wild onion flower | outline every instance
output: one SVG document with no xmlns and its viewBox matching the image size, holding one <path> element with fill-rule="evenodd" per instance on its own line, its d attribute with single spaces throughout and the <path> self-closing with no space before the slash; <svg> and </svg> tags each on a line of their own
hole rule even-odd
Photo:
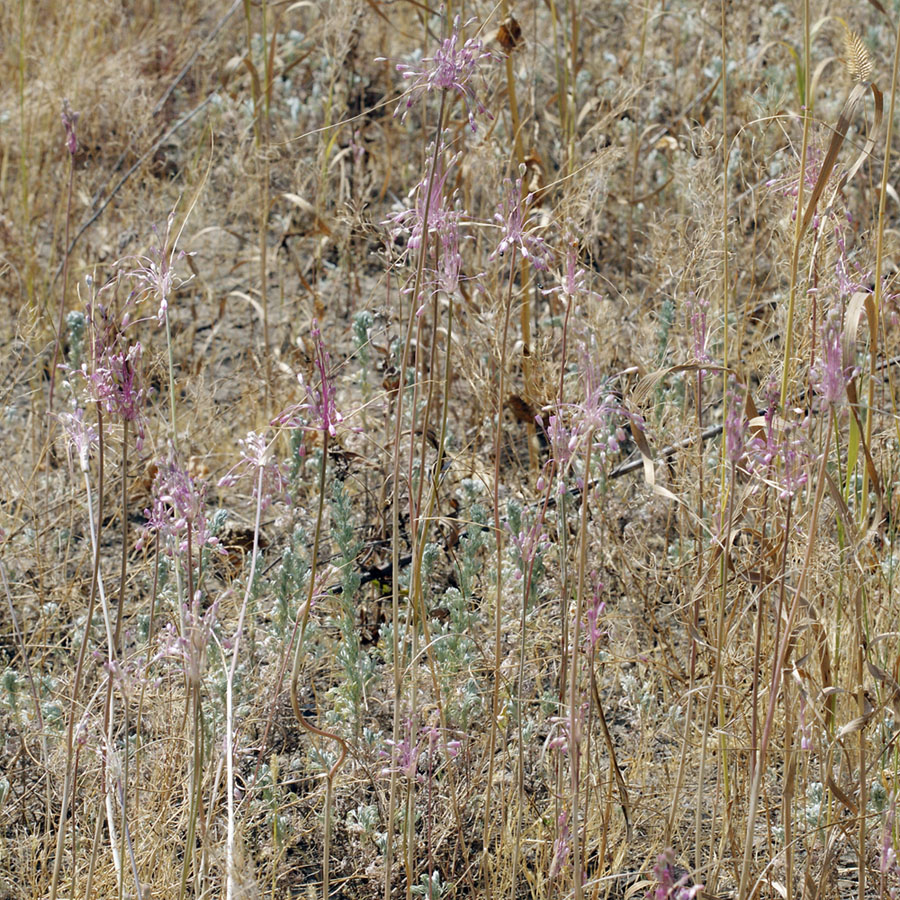
<svg viewBox="0 0 900 900">
<path fill-rule="evenodd" d="M 392 758 L 392 764 L 380 770 L 380 775 L 388 776 L 395 772 L 410 780 L 421 782 L 425 780 L 419 769 L 421 763 L 431 777 L 440 763 L 439 756 L 443 751 L 440 740 L 440 730 L 435 724 L 423 725 L 414 744 L 412 738 L 412 723 L 407 720 L 406 727 L 409 736 L 396 743 L 389 739 L 385 742 L 393 749 L 390 753 L 382 750 L 382 756 Z M 449 739 L 446 743 L 447 759 L 456 759 L 460 749 L 460 741 Z"/>
<path fill-rule="evenodd" d="M 64 99 L 63 104 L 61 117 L 66 135 L 66 150 L 73 159 L 77 151 L 77 142 L 76 127 L 80 114 L 71 109 L 68 99 Z"/>
<path fill-rule="evenodd" d="M 588 435 L 592 441 L 592 454 L 604 465 L 610 456 L 618 452 L 627 439 L 624 423 L 629 423 L 635 427 L 643 428 L 643 421 L 640 415 L 628 411 L 622 404 L 620 396 L 613 388 L 596 363 L 597 353 L 595 348 L 586 345 L 582 350 L 581 371 L 583 398 L 580 402 L 560 405 L 544 422 L 540 416 L 536 417 L 537 424 L 544 429 L 550 449 L 550 459 L 538 482 L 538 490 L 544 489 L 546 471 L 551 468 L 555 469 L 557 480 L 557 493 L 561 495 L 566 492 L 565 479 L 575 463 L 579 447 Z M 582 488 L 582 478 L 577 478 L 577 485 Z"/>
<path fill-rule="evenodd" d="M 309 384 L 305 381 L 302 373 L 298 373 L 298 382 L 306 393 L 306 400 L 291 407 L 275 419 L 272 423 L 292 428 L 300 428 L 312 431 L 323 431 L 333 438 L 337 433 L 337 427 L 343 423 L 344 417 L 337 408 L 335 400 L 336 391 L 330 370 L 330 357 L 324 347 L 317 320 L 312 321 L 312 336 L 315 348 L 315 358 L 314 363 L 319 375 L 319 387 Z"/>
<path fill-rule="evenodd" d="M 852 367 L 845 368 L 843 362 L 843 350 L 840 323 L 835 313 L 828 316 L 823 325 L 820 346 L 821 355 L 816 367 L 811 374 L 814 387 L 821 399 L 823 406 L 827 408 L 835 407 L 842 402 L 847 385 L 855 372 Z"/>
<path fill-rule="evenodd" d="M 567 814 L 564 810 L 559 816 L 557 821 L 558 831 L 553 847 L 553 853 L 549 873 L 549 879 L 555 879 L 563 871 L 570 852 L 570 833 Z"/>
<path fill-rule="evenodd" d="M 551 730 L 547 743 L 548 749 L 557 750 L 565 754 L 580 753 L 580 748 L 584 738 L 584 720 L 588 708 L 587 704 L 584 704 L 568 716 L 555 716 L 550 718 Z"/>
<path fill-rule="evenodd" d="M 551 469 L 555 469 L 557 480 L 557 492 L 560 496 L 566 493 L 565 475 L 567 475 L 573 453 L 577 446 L 577 429 L 568 427 L 560 414 L 550 414 L 546 422 L 540 415 L 535 417 L 536 424 L 544 430 L 550 450 L 550 457 L 544 468 L 545 472 Z M 537 489 L 543 492 L 545 485 L 545 478 L 543 472 L 538 480 Z"/>
<path fill-rule="evenodd" d="M 783 177 L 770 179 L 765 185 L 786 197 L 792 197 L 795 201 L 791 219 L 796 219 L 797 211 L 796 200 L 799 194 L 800 180 L 800 160 L 796 159 L 795 168 Z M 807 202 L 818 181 L 825 155 L 822 149 L 810 143 L 807 149 L 807 160 L 804 172 L 804 194 Z M 819 224 L 819 217 L 816 213 L 812 223 L 813 231 L 817 231 Z M 836 166 L 830 176 L 830 181 L 839 176 Z"/>
<path fill-rule="evenodd" d="M 810 459 L 809 442 L 805 432 L 808 419 L 803 423 L 783 422 L 777 415 L 779 404 L 779 388 L 773 381 L 767 391 L 767 406 L 763 418 L 763 430 L 747 440 L 745 466 L 752 475 L 778 491 L 779 500 L 791 499 L 807 482 L 807 469 Z"/>
<path fill-rule="evenodd" d="M 412 201 L 412 205 L 389 215 L 383 224 L 391 226 L 391 236 L 396 239 L 401 234 L 408 234 L 407 249 L 417 249 L 421 246 L 423 234 L 440 235 L 453 224 L 457 225 L 461 214 L 449 207 L 446 195 L 446 183 L 451 170 L 461 156 L 459 152 L 444 162 L 445 148 L 442 142 L 438 150 L 433 178 L 427 171 L 419 182 L 409 191 L 408 198 Z M 428 156 L 432 154 L 435 146 L 429 145 Z M 428 211 L 428 220 L 426 223 L 426 206 Z"/>
<path fill-rule="evenodd" d="M 675 866 L 675 858 L 673 849 L 668 849 L 659 855 L 653 869 L 653 877 L 657 886 L 645 895 L 646 900 L 692 900 L 703 891 L 704 885 L 689 885 L 690 878 L 687 873 L 679 873 Z"/>
<path fill-rule="evenodd" d="M 274 442 L 267 441 L 265 435 L 250 431 L 245 439 L 238 441 L 241 452 L 241 460 L 217 483 L 220 488 L 234 485 L 243 474 L 253 473 L 253 501 L 259 499 L 262 512 L 277 498 L 289 504 L 290 498 L 287 491 L 288 480 L 273 451 Z M 262 469 L 262 487 L 258 498 L 259 479 L 258 473 Z"/>
<path fill-rule="evenodd" d="M 78 407 L 71 413 L 63 413 L 59 417 L 68 438 L 67 453 L 70 447 L 74 448 L 78 457 L 79 465 L 82 472 L 88 472 L 91 448 L 98 443 L 98 434 L 96 428 L 84 421 L 84 410 Z"/>
<path fill-rule="evenodd" d="M 712 363 L 713 361 L 707 350 L 708 338 L 708 320 L 709 300 L 704 298 L 697 298 L 691 291 L 686 302 L 686 311 L 691 328 L 693 344 L 693 356 L 695 361 L 702 363 Z M 701 370 L 699 375 L 706 376 L 707 370 Z"/>
<path fill-rule="evenodd" d="M 622 404 L 620 395 L 611 385 L 608 377 L 598 364 L 599 350 L 592 341 L 586 341 L 581 352 L 581 374 L 583 399 L 572 406 L 574 419 L 581 434 L 593 434 L 595 444 L 594 449 L 604 464 L 610 455 L 617 453 L 627 437 L 624 427 L 624 421 L 643 428 L 643 420 L 639 415 L 628 411 Z"/>
<path fill-rule="evenodd" d="M 413 744 L 408 738 L 396 743 L 389 739 L 385 742 L 396 750 L 396 762 L 382 769 L 380 773 L 383 776 L 388 776 L 395 772 L 405 777 L 411 781 L 424 781 L 423 777 L 418 774 L 418 759 L 422 748 L 419 743 Z"/>
<path fill-rule="evenodd" d="M 543 291 L 544 295 L 549 296 L 560 294 L 565 298 L 566 302 L 578 296 L 593 294 L 585 287 L 586 277 L 584 269 L 578 265 L 578 250 L 575 240 L 569 240 L 566 254 L 565 271 L 559 279 L 559 284 Z"/>
<path fill-rule="evenodd" d="M 510 527 L 511 541 L 517 564 L 516 579 L 521 580 L 523 576 L 531 567 L 535 559 L 546 550 L 551 540 L 545 531 L 542 517 L 538 516 L 532 524 L 526 528 L 520 524 L 520 529 L 515 531 Z"/>
<path fill-rule="evenodd" d="M 427 236 L 428 259 L 426 284 L 451 296 L 456 292 L 461 277 L 460 228 L 465 212 L 455 204 L 453 196 L 448 196 L 446 185 L 450 171 L 459 158 L 459 153 L 444 162 L 445 149 L 443 144 L 438 147 L 437 160 L 433 177 L 427 172 L 408 194 L 412 205 L 391 214 L 383 223 L 389 226 L 392 239 L 407 234 L 406 252 L 421 248 L 423 236 Z M 422 303 L 424 291 L 416 301 Z"/>
<path fill-rule="evenodd" d="M 889 883 L 889 897 L 893 900 L 900 894 L 900 865 L 897 853 L 894 847 L 894 827 L 896 812 L 896 796 L 893 796 L 883 821 L 882 844 L 879 866 L 882 877 Z"/>
<path fill-rule="evenodd" d="M 459 16 L 454 19 L 451 35 L 443 41 L 433 57 L 424 57 L 416 64 L 399 63 L 395 67 L 402 77 L 411 81 L 401 119 L 405 117 L 408 112 L 421 96 L 438 91 L 458 94 L 465 104 L 472 133 L 477 131 L 475 114 L 490 116 L 477 94 L 473 82 L 480 65 L 484 60 L 493 58 L 493 53 L 484 50 L 480 39 L 469 38 L 459 47 L 461 26 Z M 468 20 L 463 27 L 469 26 L 474 20 Z"/>
<path fill-rule="evenodd" d="M 217 539 L 209 530 L 205 513 L 206 485 L 203 481 L 194 479 L 173 457 L 159 465 L 152 487 L 152 506 L 144 511 L 146 521 L 141 538 L 137 542 L 138 550 L 146 545 L 151 537 L 159 537 L 163 551 L 170 557 L 185 553 L 190 544 L 192 554 L 200 552 L 205 546 L 225 554 Z"/>
<path fill-rule="evenodd" d="M 129 272 L 139 286 L 136 298 L 139 301 L 147 297 L 153 297 L 158 304 L 157 321 L 160 326 L 165 323 L 169 301 L 174 291 L 190 281 L 193 276 L 185 279 L 176 274 L 175 264 L 178 260 L 194 254 L 177 249 L 178 234 L 170 247 L 171 231 L 175 218 L 174 210 L 168 217 L 164 236 L 160 240 L 156 227 L 157 243 L 150 248 L 147 255 L 137 258 L 138 266 Z"/>
<path fill-rule="evenodd" d="M 489 259 L 494 260 L 513 247 L 517 247 L 522 255 L 526 259 L 537 269 L 543 271 L 547 270 L 550 251 L 544 240 L 534 233 L 530 210 L 533 192 L 522 198 L 522 177 L 513 182 L 507 179 L 503 197 L 493 218 L 501 230 L 501 237 Z"/>
<path fill-rule="evenodd" d="M 726 447 L 726 457 L 734 467 L 740 462 L 744 455 L 745 449 L 745 424 L 743 412 L 743 398 L 734 377 L 730 378 L 726 399 L 725 437 Z"/>
<path fill-rule="evenodd" d="M 585 639 L 591 651 L 595 650 L 600 638 L 606 634 L 599 624 L 600 620 L 606 609 L 606 605 L 602 598 L 603 584 L 597 580 L 594 585 L 591 604 L 586 614 L 585 631 Z"/>
<path fill-rule="evenodd" d="M 142 346 L 138 341 L 122 350 L 117 340 L 114 345 L 107 345 L 100 348 L 100 355 L 91 372 L 85 363 L 81 369 L 90 389 L 91 399 L 101 405 L 107 413 L 122 420 L 134 423 L 137 431 L 136 445 L 139 452 L 142 447 L 144 433 L 143 418 L 144 393 L 141 368 Z"/>
<path fill-rule="evenodd" d="M 201 609 L 201 593 L 197 590 L 191 602 L 183 604 L 184 631 L 180 634 L 173 623 L 169 623 L 160 633 L 160 648 L 151 663 L 157 662 L 163 659 L 173 659 L 179 662 L 190 686 L 198 686 L 205 671 L 208 647 L 218 615 L 218 600 L 214 601 L 205 611 Z"/>
</svg>

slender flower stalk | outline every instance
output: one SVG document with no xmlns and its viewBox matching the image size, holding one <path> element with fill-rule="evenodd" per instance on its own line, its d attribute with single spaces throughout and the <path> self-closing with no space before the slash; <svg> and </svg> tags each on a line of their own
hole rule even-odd
<svg viewBox="0 0 900 900">
<path fill-rule="evenodd" d="M 308 733 L 337 745 L 337 757 L 325 772 L 326 788 L 324 819 L 324 843 L 322 863 L 322 900 L 328 900 L 330 879 L 330 859 L 334 780 L 345 762 L 349 749 L 347 742 L 335 732 L 313 725 L 301 710 L 299 698 L 299 680 L 306 630 L 315 597 L 317 582 L 318 559 L 323 528 L 325 494 L 329 439 L 337 435 L 337 428 L 344 420 L 335 403 L 336 392 L 330 370 L 328 357 L 316 321 L 312 329 L 315 346 L 315 363 L 319 377 L 319 385 L 306 385 L 306 400 L 292 407 L 276 419 L 276 424 L 292 428 L 301 428 L 321 433 L 322 447 L 318 485 L 318 500 L 311 553 L 306 601 L 299 612 L 294 628 L 295 643 L 290 682 L 291 706 L 298 724 Z"/>
<path fill-rule="evenodd" d="M 68 156 L 68 168 L 69 174 L 66 207 L 64 245 L 65 249 L 62 270 L 62 282 L 54 353 L 50 371 L 50 383 L 48 399 L 48 409 L 52 412 L 56 372 L 62 338 L 68 280 L 71 212 L 74 189 L 74 162 L 78 147 L 76 126 L 79 118 L 79 113 L 72 110 L 67 100 L 63 100 L 62 122 L 66 135 L 65 145 Z"/>
</svg>

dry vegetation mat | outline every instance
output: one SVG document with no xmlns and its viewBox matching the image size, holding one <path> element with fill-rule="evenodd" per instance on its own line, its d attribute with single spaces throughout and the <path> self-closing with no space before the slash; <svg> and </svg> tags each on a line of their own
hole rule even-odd
<svg viewBox="0 0 900 900">
<path fill-rule="evenodd" d="M 11 1 L 0 6 L 0 411 L 0 899 L 263 897 L 626 900 L 894 898 L 900 891 L 897 718 L 900 714 L 897 506 L 900 202 L 894 146 L 900 36 L 898 3 L 618 2 L 424 3 L 417 0 Z"/>
</svg>

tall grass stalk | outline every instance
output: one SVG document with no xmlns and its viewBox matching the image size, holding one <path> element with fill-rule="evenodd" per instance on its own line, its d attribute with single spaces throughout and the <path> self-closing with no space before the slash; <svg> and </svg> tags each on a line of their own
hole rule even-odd
<svg viewBox="0 0 900 900">
<path fill-rule="evenodd" d="M 580 516 L 579 551 L 576 579 L 576 596 L 571 643 L 570 668 L 568 681 L 569 697 L 569 713 L 568 736 L 570 771 L 570 788 L 573 880 L 575 900 L 583 900 L 583 858 L 585 843 L 582 833 L 582 815 L 586 819 L 587 810 L 581 811 L 581 727 L 579 723 L 579 701 L 581 623 L 585 606 L 584 597 L 587 564 L 588 524 L 588 503 L 590 492 L 594 430 L 590 429 L 587 434 L 584 451 L 584 469 Z"/>
<path fill-rule="evenodd" d="M 386 838 L 384 900 L 391 900 L 394 829 L 394 820 L 397 802 L 397 754 L 401 739 L 402 678 L 403 669 L 400 642 L 399 580 L 400 574 L 400 484 L 401 440 L 403 428 L 403 405 L 413 332 L 417 321 L 416 310 L 423 283 L 429 236 L 428 226 L 431 209 L 432 190 L 439 160 L 446 102 L 445 92 L 441 92 L 441 96 L 425 193 L 424 221 L 408 315 L 406 333 L 400 359 L 400 382 L 394 404 L 394 429 L 392 446 L 391 513 L 391 610 L 393 682 L 392 755 Z M 409 488 L 411 495 L 414 486 L 410 483 Z"/>
<path fill-rule="evenodd" d="M 776 641 L 776 650 L 770 682 L 768 708 L 762 731 L 757 761 L 752 775 L 748 802 L 746 835 L 737 896 L 738 900 L 748 900 L 756 888 L 750 893 L 750 871 L 754 845 L 754 835 L 763 775 L 766 770 L 767 755 L 775 724 L 775 716 L 784 668 L 794 641 L 794 624 L 808 576 L 816 542 L 815 538 L 826 480 L 827 449 L 831 443 L 833 418 L 830 414 L 816 481 L 816 490 L 809 524 L 805 555 L 791 605 L 786 617 L 780 639 Z"/>
<path fill-rule="evenodd" d="M 514 244 L 512 248 L 508 282 L 503 309 L 503 319 L 500 335 L 501 343 L 497 374 L 496 415 L 494 444 L 493 509 L 495 540 L 496 579 L 495 583 L 494 662 L 492 678 L 491 722 L 487 750 L 487 780 L 485 789 L 483 835 L 483 855 L 482 864 L 485 888 L 489 899 L 494 893 L 494 875 L 490 867 L 492 824 L 493 817 L 492 796 L 497 739 L 501 677 L 500 669 L 501 660 L 503 612 L 503 529 L 500 510 L 500 470 L 505 402 L 508 335 L 518 254 L 518 247 Z"/>
<path fill-rule="evenodd" d="M 875 399 L 874 395 L 878 368 L 878 327 L 883 321 L 883 307 L 884 237 L 886 225 L 886 212 L 889 187 L 889 177 L 897 93 L 900 70 L 900 27 L 894 24 L 895 40 L 892 68 L 891 86 L 884 145 L 885 160 L 882 167 L 882 175 L 880 184 L 876 231 L 874 288 L 874 320 L 870 322 L 869 373 L 867 395 L 865 435 L 865 447 L 871 449 Z M 862 500 L 860 514 L 861 523 L 867 522 L 869 485 L 869 466 L 863 466 Z M 892 368 L 888 367 L 888 375 L 893 391 Z"/>
<path fill-rule="evenodd" d="M 329 900 L 331 831 L 333 811 L 333 791 L 334 779 L 345 761 L 348 751 L 347 743 L 339 735 L 316 726 L 309 722 L 300 707 L 298 687 L 306 628 L 315 596 L 318 557 L 323 527 L 325 490 L 329 432 L 326 426 L 322 431 L 322 452 L 318 488 L 318 500 L 310 562 L 309 582 L 306 601 L 300 613 L 300 625 L 296 640 L 290 683 L 291 706 L 297 722 L 310 735 L 324 739 L 338 745 L 338 754 L 335 760 L 325 771 L 326 793 L 324 807 L 324 838 L 322 862 L 322 899 Z"/>
<path fill-rule="evenodd" d="M 226 777 L 227 828 L 226 851 L 226 900 L 233 900 L 236 891 L 235 848 L 236 834 L 234 800 L 235 791 L 234 774 L 234 681 L 237 670 L 245 617 L 255 579 L 259 550 L 259 540 L 263 500 L 264 467 L 260 465 L 257 472 L 256 503 L 250 569 L 237 623 L 231 657 L 231 664 L 227 671 L 226 694 L 226 724 L 225 747 Z M 323 455 L 322 468 L 325 469 L 325 459 Z"/>
<path fill-rule="evenodd" d="M 99 529 L 103 519 L 104 497 L 104 448 L 102 437 L 98 443 L 98 497 L 96 519 L 94 515 L 89 473 L 89 465 L 87 451 L 80 455 L 79 461 L 86 488 L 86 497 L 93 556 L 91 584 L 82 638 L 75 670 L 70 701 L 66 737 L 66 765 L 56 837 L 56 846 L 48 900 L 57 900 L 62 863 L 64 855 L 66 828 L 70 803 L 74 803 L 75 779 L 75 730 L 85 661 L 97 597 L 101 596 L 104 609 L 106 600 L 102 595 L 102 576 L 100 568 L 100 550 Z M 111 641 L 112 633 L 107 622 L 108 635 Z"/>
<path fill-rule="evenodd" d="M 789 398 L 789 393 L 793 385 L 792 381 L 794 365 L 793 352 L 794 332 L 799 273 L 799 261 L 803 237 L 804 203 L 811 114 L 810 37 L 810 7 L 809 0 L 803 0 L 804 79 L 803 114 L 803 125 L 797 186 L 796 210 L 790 268 L 789 295 L 785 331 L 780 401 L 781 409 L 785 408 Z"/>
</svg>

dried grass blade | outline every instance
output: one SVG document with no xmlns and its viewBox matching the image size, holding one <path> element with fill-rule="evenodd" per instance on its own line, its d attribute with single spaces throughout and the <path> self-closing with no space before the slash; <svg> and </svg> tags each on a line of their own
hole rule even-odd
<svg viewBox="0 0 900 900">
<path fill-rule="evenodd" d="M 626 826 L 626 841 L 632 841 L 632 826 L 631 805 L 626 783 L 616 757 L 614 742 L 607 723 L 596 681 L 596 674 L 592 665 L 590 668 L 591 692 L 602 728 L 611 766 L 620 796 L 620 801 Z"/>
<path fill-rule="evenodd" d="M 722 367 L 711 363 L 690 362 L 656 370 L 643 376 L 635 387 L 631 394 L 631 401 L 639 407 L 643 405 L 660 382 L 669 374 L 682 372 L 695 371 L 702 369 L 706 371 L 723 371 Z"/>
<path fill-rule="evenodd" d="M 862 84 L 856 84 L 850 92 L 842 108 L 816 182 L 811 194 L 801 225 L 801 234 L 805 232 L 811 221 L 817 205 L 835 165 L 837 158 L 856 108 L 866 91 L 866 86 Z"/>
<path fill-rule="evenodd" d="M 636 423 L 631 423 L 630 428 L 633 438 L 642 458 L 644 477 L 646 484 L 657 494 L 668 499 L 677 501 L 677 497 L 666 488 L 656 483 L 654 462 L 651 450 L 644 434 Z"/>
<path fill-rule="evenodd" d="M 855 292 L 847 309 L 842 337 L 842 359 L 845 367 L 852 363 L 862 309 L 866 311 L 867 324 L 871 334 L 875 334 L 878 326 L 877 315 L 874 304 L 874 295 L 867 292 Z M 864 452 L 868 474 L 876 493 L 880 507 L 876 518 L 880 518 L 880 514 L 885 505 L 883 489 L 880 478 L 869 448 L 863 437 L 864 432 L 862 423 L 859 418 L 859 400 L 856 388 L 856 377 L 849 379 L 846 388 L 846 393 L 856 428 L 853 437 L 854 442 L 858 441 Z"/>
<path fill-rule="evenodd" d="M 877 138 L 881 129 L 883 118 L 883 94 L 875 84 L 870 84 L 875 102 L 875 116 L 872 129 L 863 148 L 851 167 L 842 176 L 836 189 L 837 192 L 857 173 L 862 165 L 874 150 Z"/>
<path fill-rule="evenodd" d="M 877 0 L 868 0 L 869 3 L 886 17 L 893 28 L 893 23 L 889 14 L 886 10 L 884 6 Z"/>
</svg>

